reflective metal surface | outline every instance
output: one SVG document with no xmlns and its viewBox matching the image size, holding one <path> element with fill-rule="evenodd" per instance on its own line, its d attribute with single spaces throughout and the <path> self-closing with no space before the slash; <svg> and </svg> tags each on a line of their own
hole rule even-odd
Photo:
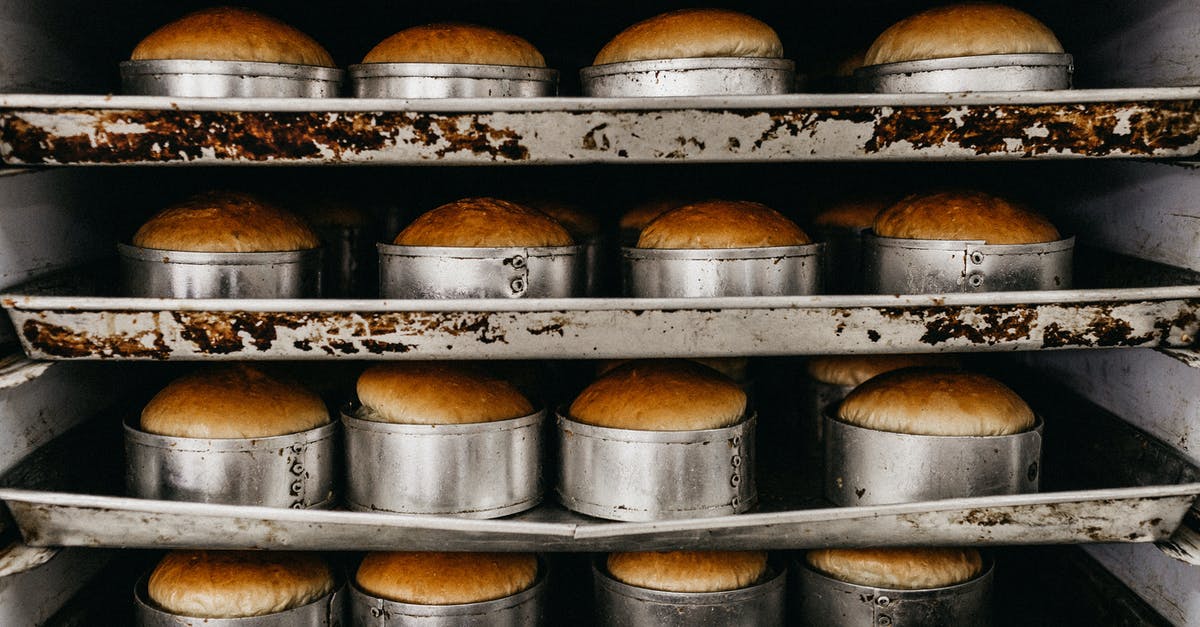
<svg viewBox="0 0 1200 627">
<path fill-rule="evenodd" d="M 366 297 L 374 294 L 376 289 L 374 252 L 375 236 L 372 228 L 361 226 L 313 225 L 313 229 L 321 239 L 323 266 L 321 280 L 322 296 L 328 298 Z"/>
<path fill-rule="evenodd" d="M 754 508 L 758 498 L 755 486 L 755 415 L 750 415 L 731 427 L 689 431 L 645 431 L 600 427 L 584 424 L 560 414 L 557 418 L 559 479 L 556 491 L 560 502 L 569 509 L 591 516 L 615 520 L 640 521 L 711 517 L 741 513 Z"/>
<path fill-rule="evenodd" d="M 1042 421 L 1038 418 L 1035 427 L 1028 431 L 1011 435 L 971 437 L 915 435 L 882 431 L 855 426 L 837 419 L 827 412 L 824 419 L 825 465 L 825 497 L 836 505 L 851 506 L 914 502 L 975 496 L 1032 493 L 1039 489 L 1041 471 Z"/>
<path fill-rule="evenodd" d="M 727 95 L 761 95 L 784 94 L 791 92 L 794 86 L 795 68 L 793 61 L 782 59 L 753 58 L 686 58 L 634 61 L 586 67 L 580 70 L 583 96 L 604 98 Z"/>
<path fill-rule="evenodd" d="M 863 286 L 865 292 L 880 294 L 921 294 L 951 292 L 983 292 L 1070 289 L 1073 279 L 1074 236 L 1045 244 L 989 245 L 979 241 L 923 240 L 880 237 L 868 232 L 863 232 Z"/>
<path fill-rule="evenodd" d="M 618 581 L 608 574 L 601 558 L 593 563 L 593 586 L 596 605 L 597 626 L 603 627 L 646 626 L 677 627 L 783 627 L 785 623 L 786 570 L 771 566 L 766 580 L 746 588 L 723 592 L 685 593 L 660 591 L 631 585 Z"/>
<path fill-rule="evenodd" d="M 855 71 L 855 80 L 860 91 L 885 93 L 982 92 L 1056 90 L 1071 89 L 1074 66 L 1072 56 L 1068 54 L 1010 54 L 1006 55 L 981 55 L 903 62 L 864 67 Z"/>
<path fill-rule="evenodd" d="M 642 298 L 780 296 L 816 294 L 822 291 L 824 243 L 799 246 L 722 249 L 654 249 L 622 247 L 623 287 L 630 296 Z"/>
<path fill-rule="evenodd" d="M 398 602 L 372 596 L 351 583 L 350 587 L 350 612 L 352 624 L 358 627 L 534 627 L 544 622 L 547 569 L 544 560 L 539 559 L 538 573 L 532 586 L 524 591 L 499 599 L 474 603 L 450 605 L 427 605 Z"/>
<path fill-rule="evenodd" d="M 855 386 L 849 385 L 835 385 L 818 381 L 806 375 L 798 384 L 798 400 L 800 425 L 798 425 L 800 437 L 810 438 L 818 442 L 824 442 L 824 426 L 826 411 L 831 407 L 836 407 Z"/>
<path fill-rule="evenodd" d="M 517 66 L 438 63 L 372 63 L 353 65 L 348 68 L 352 95 L 361 98 L 402 98 L 407 99 L 450 98 L 543 97 L 557 95 L 558 72 L 554 69 Z"/>
<path fill-rule="evenodd" d="M 425 298 L 444 299 L 467 298 L 563 298 L 583 296 L 586 288 L 586 259 L 582 245 L 555 247 L 474 248 L 456 247 L 406 246 L 379 243 L 378 247 L 380 270 L 380 293 L 383 298 L 414 299 Z"/>
<path fill-rule="evenodd" d="M 394 424 L 361 419 L 347 411 L 342 414 L 345 439 L 346 467 L 346 503 L 353 510 L 483 518 L 502 517 L 534 507 L 542 500 L 541 444 L 545 409 L 521 418 L 481 423 L 437 425 Z"/>
<path fill-rule="evenodd" d="M 816 571 L 800 556 L 792 564 L 794 606 L 798 609 L 799 624 L 808 627 L 955 627 L 967 625 L 989 627 L 993 624 L 993 611 L 991 606 L 994 564 L 990 558 L 985 558 L 984 572 L 972 579 L 957 585 L 933 589 L 913 590 L 892 589 L 858 585 L 837 580 Z"/>
<path fill-rule="evenodd" d="M 216 253 L 160 250 L 117 244 L 120 260 L 122 293 L 135 297 L 172 298 L 315 298 L 320 295 L 322 254 L 320 249 L 278 252 Z"/>
<path fill-rule="evenodd" d="M 341 446 L 337 424 L 333 423 L 295 434 L 258 438 L 208 439 L 165 436 L 148 433 L 135 427 L 136 418 L 129 418 L 124 425 L 126 464 L 126 488 L 131 495 L 139 498 L 293 508 L 328 508 L 334 505 L 339 472 L 338 462 Z"/>
<path fill-rule="evenodd" d="M 352 624 L 344 622 L 347 588 L 347 584 L 343 583 L 330 593 L 304 606 L 260 616 L 237 618 L 203 618 L 183 616 L 167 612 L 154 606 L 147 592 L 148 574 L 140 578 L 134 589 L 134 620 L 137 627 L 339 627 Z"/>
<path fill-rule="evenodd" d="M 329 98 L 338 96 L 344 71 L 334 68 L 278 63 L 238 61 L 188 60 L 142 60 L 121 62 L 122 91 L 126 94 L 154 96 L 220 98 Z"/>
</svg>

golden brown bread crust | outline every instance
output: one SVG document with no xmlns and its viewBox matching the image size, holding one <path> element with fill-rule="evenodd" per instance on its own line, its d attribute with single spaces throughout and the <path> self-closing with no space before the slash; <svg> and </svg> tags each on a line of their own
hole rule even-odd
<svg viewBox="0 0 1200 627">
<path fill-rule="evenodd" d="M 203 369 L 175 380 L 154 396 L 141 413 L 140 426 L 145 432 L 177 437 L 222 439 L 229 438 L 257 438 L 297 433 L 330 423 L 329 411 L 319 396 L 289 380 L 276 378 L 250 366 L 238 364 Z"/>
<path fill-rule="evenodd" d="M 688 204 L 685 200 L 674 198 L 668 199 L 653 199 L 637 204 L 624 213 L 619 220 L 619 229 L 624 230 L 635 230 L 639 232 L 654 219 L 672 209 Z"/>
<path fill-rule="evenodd" d="M 865 382 L 850 392 L 838 408 L 838 416 L 842 421 L 870 429 L 899 433 L 944 436 L 989 436 L 1014 434 L 1030 430 L 1035 425 L 1035 417 L 1029 405 L 1007 386 L 989 377 L 975 373 L 927 368 L 907 368 L 879 375 Z"/>
<path fill-rule="evenodd" d="M 1023 11 L 999 4 L 979 3 L 953 5 L 933 8 L 909 17 L 891 26 L 878 37 L 867 52 L 864 62 L 867 66 L 908 61 L 965 56 L 999 54 L 1046 53 L 1063 53 L 1063 47 L 1051 30 L 1035 18 Z"/>
<path fill-rule="evenodd" d="M 674 431 L 712 429 L 735 425 L 746 413 L 747 395 L 736 382 L 710 368 L 689 360 L 636 360 L 621 365 L 604 374 L 585 389 L 570 406 L 568 414 L 579 422 L 603 427 L 637 430 Z"/>
<path fill-rule="evenodd" d="M 508 553 L 383 552 L 367 554 L 356 573 L 356 580 L 360 588 L 371 595 L 399 602 L 426 605 L 446 605 L 481 602 L 506 597 L 528 589 L 535 582 L 537 574 L 537 560 L 532 554 Z"/>
<path fill-rule="evenodd" d="M 879 213 L 873 225 L 874 232 L 877 236 L 910 239 L 983 241 L 987 244 L 1031 244 L 1058 241 L 1061 237 L 1058 230 L 1044 217 L 1007 200 L 980 192 L 938 192 L 910 195 Z"/>
<path fill-rule="evenodd" d="M 977 550 L 969 548 L 875 548 L 871 549 L 826 549 L 809 551 L 806 557 L 808 564 L 829 577 L 857 585 L 893 589 L 912 590 L 945 587 L 965 582 L 979 575 L 983 568 L 982 558 Z"/>
<path fill-rule="evenodd" d="M 832 205 L 818 213 L 813 220 L 813 225 L 818 227 L 859 230 L 871 228 L 878 213 L 888 207 L 892 203 L 881 198 L 868 198 L 845 201 Z"/>
<path fill-rule="evenodd" d="M 566 228 L 544 213 L 516 203 L 492 198 L 467 198 L 443 205 L 422 215 L 397 235 L 393 243 L 408 246 L 491 247 L 527 246 L 536 247 L 570 246 L 575 242 Z"/>
<path fill-rule="evenodd" d="M 247 61 L 335 67 L 332 57 L 321 45 L 304 33 L 280 21 L 259 12 L 241 8 L 227 7 L 214 7 L 189 14 L 154 31 L 138 44 L 131 55 L 132 60 L 188 59 L 199 60 Z"/>
<path fill-rule="evenodd" d="M 775 31 L 765 23 L 742 13 L 721 9 L 685 9 L 665 13 L 637 23 L 625 29 L 604 46 L 595 58 L 594 65 L 599 65 L 640 60 L 709 57 L 779 58 L 783 55 L 782 45 Z"/>
<path fill-rule="evenodd" d="M 866 50 L 859 50 L 842 60 L 836 67 L 833 75 L 837 78 L 851 78 L 856 70 L 863 67 L 866 53 Z"/>
<path fill-rule="evenodd" d="M 808 375 L 818 382 L 841 386 L 856 386 L 880 374 L 903 368 L 921 366 L 928 367 L 957 368 L 961 367 L 961 361 L 957 354 L 891 354 L 889 355 L 834 355 L 813 357 L 808 361 L 806 368 Z"/>
<path fill-rule="evenodd" d="M 153 603 L 167 612 L 185 616 L 207 618 L 234 618 L 258 616 L 301 607 L 318 599 L 333 590 L 335 582 L 331 569 L 318 555 L 304 553 L 252 551 L 172 551 L 166 555 L 153 571 L 148 581 L 148 595 Z"/>
<path fill-rule="evenodd" d="M 596 216 L 574 204 L 555 200 L 539 199 L 535 200 L 526 200 L 520 203 L 544 213 L 557 220 L 569 233 L 577 243 L 600 234 L 600 224 Z"/>
<path fill-rule="evenodd" d="M 760 551 L 670 551 L 666 552 L 634 552 L 610 554 L 607 560 L 607 570 L 613 578 L 630 585 L 654 590 L 690 593 L 717 592 L 745 588 L 760 582 L 767 571 L 767 553 Z"/>
<path fill-rule="evenodd" d="M 238 192 L 215 191 L 198 194 L 159 212 L 139 228 L 131 242 L 138 247 L 163 250 L 225 253 L 230 252 L 275 252 L 313 249 L 319 247 L 319 239 L 309 226 L 297 216 L 253 195 Z"/>
<path fill-rule="evenodd" d="M 436 23 L 411 27 L 398 32 L 382 41 L 367 53 L 362 63 L 443 63 L 545 67 L 545 60 L 539 51 L 525 39 L 496 29 L 471 24 L 451 23 Z"/>
<path fill-rule="evenodd" d="M 799 226 L 778 212 L 760 203 L 744 201 L 708 200 L 681 206 L 658 216 L 643 229 L 637 243 L 637 248 L 670 249 L 722 249 L 802 245 L 811 243 L 811 239 Z"/>
<path fill-rule="evenodd" d="M 471 365 L 445 362 L 395 362 L 371 366 L 358 378 L 357 393 L 362 406 L 358 416 L 365 420 L 403 424 L 458 424 L 488 422 L 522 417 L 533 413 L 534 408 L 527 398 L 512 384 L 494 377 Z"/>
</svg>

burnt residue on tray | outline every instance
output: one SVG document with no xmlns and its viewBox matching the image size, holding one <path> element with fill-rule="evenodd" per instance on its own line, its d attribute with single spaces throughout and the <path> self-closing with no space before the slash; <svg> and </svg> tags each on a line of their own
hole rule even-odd
<svg viewBox="0 0 1200 627">
<path fill-rule="evenodd" d="M 172 352 L 161 332 L 132 335 L 118 333 L 106 336 L 99 336 L 30 318 L 22 326 L 21 332 L 31 349 L 58 358 L 108 358 L 115 357 L 166 360 Z"/>
</svg>

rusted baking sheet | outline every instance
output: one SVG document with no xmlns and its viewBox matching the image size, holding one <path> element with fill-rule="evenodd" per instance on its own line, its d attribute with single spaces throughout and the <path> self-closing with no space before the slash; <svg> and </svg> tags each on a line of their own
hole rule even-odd
<svg viewBox="0 0 1200 627">
<path fill-rule="evenodd" d="M 521 164 L 879 160 L 928 160 L 1111 157 L 1187 158 L 1200 152 L 1200 90 L 1193 88 L 1028 92 L 1004 94 L 813 95 L 707 98 L 604 99 L 574 98 L 441 100 L 185 99 L 139 97 L 19 95 L 0 98 L 0 155 L 8 165 L 369 163 L 374 164 Z"/>
<path fill-rule="evenodd" d="M 711 549 L 786 549 L 896 545 L 987 545 L 1157 541 L 1168 538 L 1200 491 L 1200 484 L 957 499 L 900 505 L 815 509 L 657 523 L 616 523 L 565 514 L 548 523 L 525 517 L 487 521 L 350 512 L 282 509 L 146 500 L 119 497 L 4 489 L 0 493 L 28 545 L 140 548 L 200 547 L 230 549 L 361 550 L 472 550 L 583 551 L 675 549 L 702 545 Z"/>
<path fill-rule="evenodd" d="M 813 296 L 784 298 L 481 300 L 460 301 L 366 300 L 186 300 L 80 296 L 42 296 L 21 292 L 0 296 L 28 355 L 35 359 L 251 360 L 256 359 L 519 359 L 986 351 L 1131 347 L 1182 347 L 1194 345 L 1200 331 L 1200 286 L 916 296 Z"/>
</svg>

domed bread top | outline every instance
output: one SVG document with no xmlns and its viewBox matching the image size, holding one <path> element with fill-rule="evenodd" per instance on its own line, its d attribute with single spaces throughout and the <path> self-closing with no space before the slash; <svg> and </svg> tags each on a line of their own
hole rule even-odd
<svg viewBox="0 0 1200 627">
<path fill-rule="evenodd" d="M 740 421 L 746 412 L 747 398 L 741 387 L 729 378 L 707 367 L 689 360 L 635 360 L 622 365 L 604 374 L 585 389 L 570 406 L 569 416 L 582 423 L 603 427 L 637 430 L 672 431 L 712 429 L 730 426 Z"/>
<path fill-rule="evenodd" d="M 806 368 L 808 375 L 818 382 L 841 386 L 856 386 L 880 374 L 904 368 L 919 366 L 950 368 L 959 368 L 961 364 L 960 357 L 952 354 L 890 354 L 888 355 L 834 355 L 813 357 L 808 362 Z"/>
<path fill-rule="evenodd" d="M 148 582 L 148 595 L 153 604 L 168 613 L 197 618 L 238 618 L 260 616 L 301 607 L 317 600 L 333 590 L 335 582 L 331 569 L 318 555 L 306 553 L 251 551 L 172 551 L 165 556 L 150 575 Z"/>
<path fill-rule="evenodd" d="M 470 365 L 445 362 L 395 362 L 371 366 L 358 378 L 357 393 L 362 405 L 358 417 L 369 421 L 403 424 L 459 424 L 488 422 L 518 418 L 532 414 L 535 410 L 528 399 L 513 385 Z"/>
<path fill-rule="evenodd" d="M 655 199 L 639 203 L 628 210 L 619 218 L 619 228 L 623 230 L 635 230 L 639 232 L 647 225 L 656 218 L 669 210 L 688 204 L 687 200 L 673 199 Z"/>
<path fill-rule="evenodd" d="M 577 242 L 593 237 L 599 234 L 601 230 L 600 223 L 596 216 L 571 203 L 542 199 L 523 202 L 526 206 L 542 212 L 556 220 L 569 232 L 573 239 Z"/>
<path fill-rule="evenodd" d="M 137 45 L 131 56 L 132 60 L 207 60 L 264 62 L 330 67 L 335 67 L 333 59 L 325 49 L 309 36 L 282 22 L 264 14 L 244 8 L 216 7 L 191 13 L 154 31 Z"/>
<path fill-rule="evenodd" d="M 318 395 L 289 380 L 273 377 L 254 367 L 239 365 L 206 368 L 174 380 L 154 396 L 141 413 L 140 428 L 149 433 L 177 437 L 219 439 L 268 437 L 302 432 L 328 424 L 331 419 L 327 407 Z"/>
<path fill-rule="evenodd" d="M 1030 407 L 1015 392 L 996 380 L 976 373 L 921 368 L 908 368 L 882 374 L 867 381 L 850 392 L 838 408 L 837 416 L 844 422 L 869 429 L 908 434 L 942 436 L 993 436 L 1014 434 L 1030 430 L 1035 424 L 1035 417 Z"/>
<path fill-rule="evenodd" d="M 541 53 L 525 39 L 500 30 L 477 25 L 456 23 L 436 23 L 411 27 L 398 32 L 382 41 L 367 53 L 362 63 L 437 63 L 545 67 L 545 61 Z"/>
<path fill-rule="evenodd" d="M 983 569 L 982 557 L 976 549 L 940 548 L 874 548 L 870 549 L 826 549 L 809 551 L 806 557 L 808 564 L 818 571 L 834 579 L 857 585 L 892 589 L 911 590 L 939 588 L 963 583 L 979 575 Z"/>
<path fill-rule="evenodd" d="M 813 220 L 813 225 L 819 227 L 861 230 L 871 228 L 878 213 L 888 207 L 891 203 L 879 198 L 871 198 L 842 202 L 831 206 L 818 213 Z"/>
<path fill-rule="evenodd" d="M 532 554 L 510 553 L 385 552 L 368 554 L 361 563 L 356 576 L 357 585 L 368 594 L 398 602 L 427 605 L 447 605 L 482 602 L 509 596 L 526 590 L 536 581 L 538 562 Z"/>
<path fill-rule="evenodd" d="M 630 585 L 654 590 L 689 593 L 719 592 L 745 588 L 759 583 L 767 572 L 767 553 L 760 551 L 670 551 L 666 552 L 634 552 L 610 554 L 607 560 L 607 572 L 617 580 Z"/>
<path fill-rule="evenodd" d="M 162 210 L 140 227 L 133 237 L 132 243 L 136 246 L 152 249 L 178 251 L 226 253 L 239 252 L 275 252 L 313 249 L 319 247 L 319 239 L 309 226 L 297 216 L 253 195 L 235 192 L 216 191 L 199 194 Z"/>
<path fill-rule="evenodd" d="M 670 249 L 722 249 L 802 245 L 812 243 L 808 235 L 793 222 L 778 212 L 760 203 L 741 201 L 710 200 L 685 205 L 671 210 L 657 217 L 643 229 L 637 243 L 637 248 Z"/>
<path fill-rule="evenodd" d="M 595 58 L 594 65 L 599 65 L 641 60 L 711 57 L 781 58 L 783 54 L 782 45 L 777 34 L 770 26 L 750 16 L 738 12 L 721 9 L 683 9 L 662 14 L 637 23 L 625 29 L 604 46 Z"/>
<path fill-rule="evenodd" d="M 1052 31 L 1037 19 L 1022 11 L 1004 5 L 987 3 L 967 3 L 933 8 L 901 20 L 884 31 L 868 49 L 864 62 L 867 66 L 909 61 L 980 55 L 1040 53 L 1064 53 L 1063 47 Z"/>
<path fill-rule="evenodd" d="M 423 214 L 397 235 L 393 244 L 411 246 L 475 247 L 480 248 L 520 246 L 541 247 L 571 246 L 575 242 L 564 226 L 543 212 L 512 202 L 491 198 L 467 198 L 443 205 Z"/>
<path fill-rule="evenodd" d="M 859 50 L 840 61 L 834 70 L 833 75 L 836 78 L 847 79 L 853 77 L 855 71 L 863 66 L 866 53 L 866 50 Z"/>
<path fill-rule="evenodd" d="M 1052 242 L 1061 238 L 1058 230 L 1043 216 L 1001 198 L 980 192 L 940 192 L 936 193 L 910 195 L 878 214 L 872 227 L 876 236 L 907 239 L 983 241 L 987 244 L 1028 244 Z"/>
</svg>

